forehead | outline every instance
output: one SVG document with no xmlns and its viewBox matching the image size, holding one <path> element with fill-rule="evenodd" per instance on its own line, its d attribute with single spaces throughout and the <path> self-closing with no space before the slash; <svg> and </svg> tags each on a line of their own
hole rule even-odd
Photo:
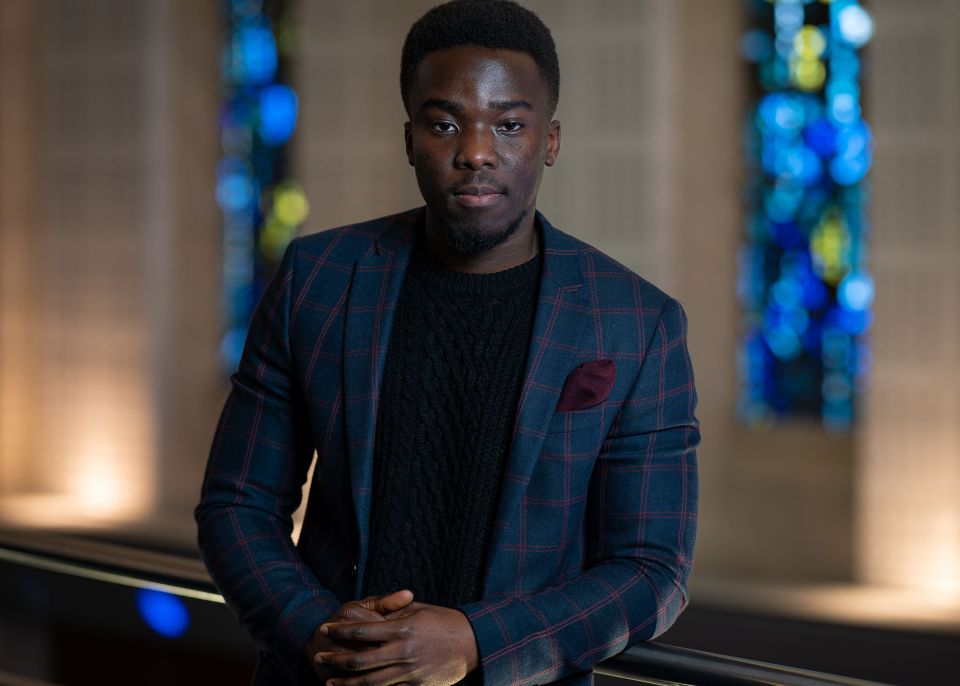
<svg viewBox="0 0 960 686">
<path fill-rule="evenodd" d="M 485 102 L 497 100 L 525 100 L 537 106 L 545 107 L 548 97 L 548 88 L 536 63 L 530 55 L 520 51 L 486 48 L 475 46 L 460 46 L 428 53 L 418 65 L 411 83 L 411 104 L 428 99 L 441 97 L 448 100 L 452 96 L 463 100 Z"/>
</svg>

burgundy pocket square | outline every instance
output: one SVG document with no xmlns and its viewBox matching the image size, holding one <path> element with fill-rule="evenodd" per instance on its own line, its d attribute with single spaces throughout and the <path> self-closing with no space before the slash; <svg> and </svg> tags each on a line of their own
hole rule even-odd
<svg viewBox="0 0 960 686">
<path fill-rule="evenodd" d="M 601 359 L 582 363 L 573 369 L 568 376 L 564 384 L 557 407 L 557 411 L 572 411 L 590 408 L 602 402 L 609 394 L 614 384 L 616 373 L 616 368 L 614 362 L 608 359 Z"/>
</svg>

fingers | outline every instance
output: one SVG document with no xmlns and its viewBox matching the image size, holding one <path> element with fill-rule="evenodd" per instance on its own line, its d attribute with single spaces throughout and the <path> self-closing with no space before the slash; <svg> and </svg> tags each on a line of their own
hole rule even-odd
<svg viewBox="0 0 960 686">
<path fill-rule="evenodd" d="M 335 613 L 330 617 L 329 622 L 359 622 L 384 621 L 384 616 L 378 612 L 363 605 L 363 601 L 353 601 L 344 605 Z"/>
<path fill-rule="evenodd" d="M 382 615 L 402 609 L 411 603 L 413 599 L 413 593 L 406 589 L 405 589 L 386 595 L 380 596 L 372 596 L 364 599 L 359 603 L 367 609 L 375 611 Z"/>
<path fill-rule="evenodd" d="M 407 682 L 411 675 L 409 665 L 397 665 L 373 672 L 347 677 L 340 677 L 327 680 L 327 686 L 390 686 Z"/>
<path fill-rule="evenodd" d="M 394 643 L 385 645 L 377 649 L 355 652 L 351 651 L 335 652 L 319 652 L 315 657 L 315 662 L 322 667 L 343 672 L 351 672 L 366 671 L 409 662 L 404 654 L 402 646 Z"/>
<path fill-rule="evenodd" d="M 373 623 L 367 622 L 334 622 L 322 624 L 320 628 L 321 633 L 333 641 L 351 641 L 361 643 L 381 643 L 402 638 L 408 634 L 409 629 L 405 622 L 398 620 L 387 620 Z"/>
<path fill-rule="evenodd" d="M 408 616 L 412 614 L 417 610 L 423 608 L 425 604 L 413 602 L 406 607 L 396 611 L 391 612 L 383 617 L 388 620 L 400 619 Z"/>
</svg>

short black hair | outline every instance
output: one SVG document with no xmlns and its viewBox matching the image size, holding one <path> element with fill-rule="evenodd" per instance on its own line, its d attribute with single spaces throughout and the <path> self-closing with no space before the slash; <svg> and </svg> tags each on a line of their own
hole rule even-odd
<svg viewBox="0 0 960 686">
<path fill-rule="evenodd" d="M 467 45 L 524 52 L 532 57 L 548 87 L 550 110 L 555 110 L 559 96 L 559 64 L 554 41 L 549 29 L 536 14 L 511 0 L 451 0 L 428 10 L 409 30 L 402 50 L 400 82 L 402 99 L 405 107 L 409 108 L 408 98 L 416 69 L 425 56 L 432 52 Z"/>
</svg>

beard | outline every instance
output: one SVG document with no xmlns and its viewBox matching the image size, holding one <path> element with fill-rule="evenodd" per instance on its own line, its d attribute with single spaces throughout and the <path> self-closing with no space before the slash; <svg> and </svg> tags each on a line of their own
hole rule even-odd
<svg viewBox="0 0 960 686">
<path fill-rule="evenodd" d="M 485 232 L 471 226 L 456 226 L 445 221 L 441 218 L 435 216 L 434 226 L 449 247 L 460 255 L 469 256 L 484 252 L 502 243 L 514 233 L 521 224 L 527 212 L 523 210 L 519 215 L 507 224 L 491 232 Z"/>
</svg>

